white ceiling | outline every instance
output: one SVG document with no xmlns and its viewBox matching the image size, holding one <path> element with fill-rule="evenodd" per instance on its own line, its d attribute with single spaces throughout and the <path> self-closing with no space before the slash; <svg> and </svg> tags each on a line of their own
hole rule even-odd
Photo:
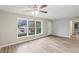
<svg viewBox="0 0 79 59">
<path fill-rule="evenodd" d="M 38 14 L 37 17 L 46 18 L 50 19 L 54 19 L 67 18 L 79 16 L 79 6 L 77 5 L 49 5 L 45 8 L 43 9 L 48 11 L 48 13 L 47 14 L 41 13 Z M 27 10 L 31 10 L 31 8 L 26 7 L 29 5 L 0 5 L 0 10 L 3 10 L 13 12 L 22 14 L 27 15 L 33 16 L 32 15 L 32 13 L 30 12 L 25 12 L 25 8 Z"/>
</svg>

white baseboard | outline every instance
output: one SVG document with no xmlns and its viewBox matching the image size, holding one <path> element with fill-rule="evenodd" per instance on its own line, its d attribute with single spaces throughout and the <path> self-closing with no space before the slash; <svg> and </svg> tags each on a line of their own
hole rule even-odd
<svg viewBox="0 0 79 59">
<path fill-rule="evenodd" d="M 52 33 L 52 36 L 55 36 L 64 38 L 68 38 L 70 37 L 66 36 L 54 35 Z"/>
</svg>

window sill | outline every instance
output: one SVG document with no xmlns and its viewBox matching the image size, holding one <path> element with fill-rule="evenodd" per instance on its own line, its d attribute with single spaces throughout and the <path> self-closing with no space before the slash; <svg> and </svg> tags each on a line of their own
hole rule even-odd
<svg viewBox="0 0 79 59">
<path fill-rule="evenodd" d="M 42 35 L 44 34 L 41 33 L 39 34 L 31 35 L 27 36 L 17 37 L 17 39 L 21 38 L 19 39 L 24 38 L 34 37 Z"/>
</svg>

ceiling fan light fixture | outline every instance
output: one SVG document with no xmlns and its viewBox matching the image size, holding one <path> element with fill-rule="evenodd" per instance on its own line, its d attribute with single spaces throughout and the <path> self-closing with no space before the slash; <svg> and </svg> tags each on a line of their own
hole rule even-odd
<svg viewBox="0 0 79 59">
<path fill-rule="evenodd" d="M 39 11 L 33 11 L 32 14 L 33 15 L 37 16 L 39 13 Z"/>
</svg>

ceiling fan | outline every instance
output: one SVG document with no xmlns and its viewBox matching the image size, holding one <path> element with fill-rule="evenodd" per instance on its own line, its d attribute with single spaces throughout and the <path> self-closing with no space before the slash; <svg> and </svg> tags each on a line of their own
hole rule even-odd
<svg viewBox="0 0 79 59">
<path fill-rule="evenodd" d="M 25 12 L 32 12 L 36 11 L 44 13 L 49 13 L 47 11 L 43 10 L 42 9 L 48 6 L 46 5 L 28 5 L 27 7 L 31 9 L 29 10 L 25 10 Z"/>
</svg>

